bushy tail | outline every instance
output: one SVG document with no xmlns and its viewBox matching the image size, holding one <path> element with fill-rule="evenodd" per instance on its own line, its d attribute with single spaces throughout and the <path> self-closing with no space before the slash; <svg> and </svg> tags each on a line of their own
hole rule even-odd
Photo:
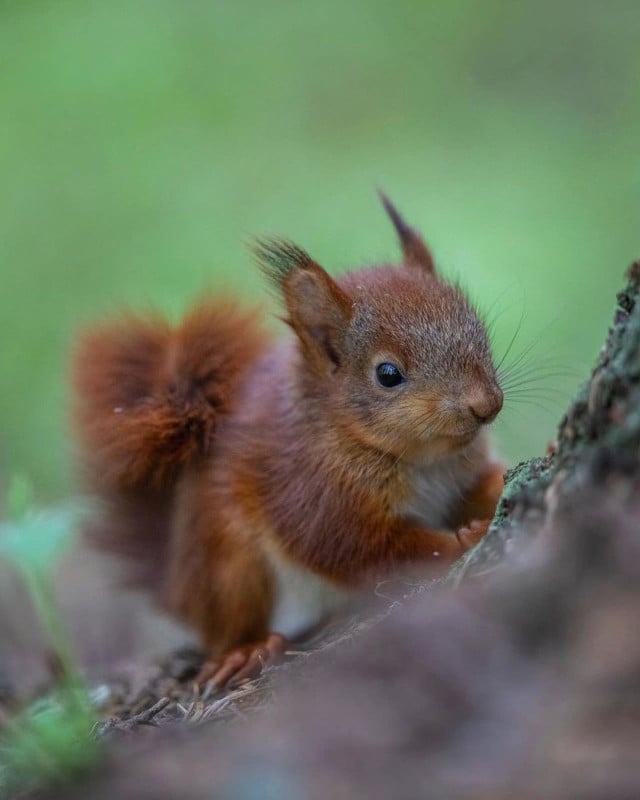
<svg viewBox="0 0 640 800">
<path fill-rule="evenodd" d="M 131 316 L 89 329 L 80 338 L 73 361 L 73 420 L 88 488 L 106 501 L 107 513 L 99 538 L 103 547 L 145 559 L 149 549 L 147 541 L 152 540 L 156 554 L 164 536 L 158 529 L 166 519 L 173 486 L 183 467 L 206 455 L 212 446 L 218 419 L 230 410 L 237 387 L 247 368 L 264 344 L 253 314 L 240 313 L 223 302 L 209 300 L 198 305 L 176 327 L 159 317 L 140 318 Z"/>
<path fill-rule="evenodd" d="M 180 468 L 206 452 L 211 445 L 217 419 L 228 411 L 238 382 L 261 346 L 253 317 L 223 308 L 220 303 L 206 302 L 193 309 L 179 326 L 173 327 L 161 318 L 124 317 L 119 321 L 90 329 L 81 336 L 73 363 L 73 383 L 75 395 L 74 419 L 83 461 L 93 488 L 130 490 L 143 487 L 166 488 L 174 479 Z"/>
</svg>

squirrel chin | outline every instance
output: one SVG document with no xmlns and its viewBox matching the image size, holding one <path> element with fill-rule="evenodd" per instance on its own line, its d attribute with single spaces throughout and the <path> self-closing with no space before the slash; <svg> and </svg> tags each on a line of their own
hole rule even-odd
<svg viewBox="0 0 640 800">
<path fill-rule="evenodd" d="M 482 432 L 482 428 L 479 427 L 474 430 L 463 434 L 442 434 L 425 442 L 422 448 L 419 460 L 425 460 L 429 461 L 453 455 L 460 452 L 472 444 Z"/>
</svg>

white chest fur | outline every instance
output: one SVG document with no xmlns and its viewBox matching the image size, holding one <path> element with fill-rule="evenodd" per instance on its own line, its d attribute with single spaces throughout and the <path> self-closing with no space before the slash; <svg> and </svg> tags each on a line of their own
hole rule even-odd
<svg viewBox="0 0 640 800">
<path fill-rule="evenodd" d="M 433 463 L 413 466 L 409 471 L 409 477 L 412 487 L 411 497 L 400 510 L 401 514 L 412 518 L 426 527 L 436 528 L 449 527 L 464 493 L 471 488 L 477 479 L 475 472 L 464 459 L 455 458 Z"/>
<path fill-rule="evenodd" d="M 267 556 L 273 571 L 275 582 L 275 599 L 270 622 L 270 629 L 292 639 L 299 637 L 328 618 L 334 613 L 347 605 L 354 593 L 337 587 L 316 574 L 296 565 L 277 551 L 271 549 Z"/>
</svg>

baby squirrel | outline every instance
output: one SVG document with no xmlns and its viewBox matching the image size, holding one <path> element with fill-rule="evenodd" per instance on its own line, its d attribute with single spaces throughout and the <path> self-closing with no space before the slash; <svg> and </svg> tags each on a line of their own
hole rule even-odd
<svg viewBox="0 0 640 800">
<path fill-rule="evenodd" d="M 485 428 L 499 413 L 503 400 L 485 326 L 461 290 L 437 275 L 430 251 L 420 235 L 408 225 L 384 195 L 383 204 L 396 229 L 403 252 L 403 264 L 370 266 L 333 279 L 303 248 L 282 239 L 259 240 L 253 247 L 258 263 L 283 296 L 290 335 L 275 342 L 260 328 L 257 313 L 240 311 L 231 302 L 212 297 L 194 307 L 177 327 L 160 318 L 129 317 L 87 330 L 80 338 L 74 360 L 75 425 L 87 487 L 103 501 L 101 517 L 92 533 L 102 548 L 129 557 L 134 581 L 150 590 L 162 607 L 197 629 L 211 655 L 198 679 L 218 686 L 248 678 L 281 655 L 288 641 L 303 636 L 360 591 L 401 566 L 418 562 L 447 567 L 485 534 L 502 489 L 502 466 L 492 460 Z"/>
</svg>

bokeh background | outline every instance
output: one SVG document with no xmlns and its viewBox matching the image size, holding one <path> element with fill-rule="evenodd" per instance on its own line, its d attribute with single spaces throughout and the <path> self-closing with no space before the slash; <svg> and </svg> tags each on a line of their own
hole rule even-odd
<svg viewBox="0 0 640 800">
<path fill-rule="evenodd" d="M 243 242 L 253 233 L 283 233 L 300 243 L 333 272 L 396 255 L 396 243 L 374 193 L 382 185 L 430 242 L 443 273 L 460 278 L 482 308 L 495 318 L 495 348 L 500 357 L 520 327 L 508 361 L 524 351 L 527 365 L 540 366 L 541 384 L 507 408 L 497 427 L 500 446 L 510 461 L 542 451 L 569 395 L 589 368 L 606 331 L 625 267 L 640 254 L 640 4 L 635 0 L 558 0 L 554 3 L 488 0 L 374 2 L 367 0 L 284 1 L 112 0 L 0 0 L 0 485 L 16 470 L 30 474 L 41 500 L 54 500 L 73 492 L 72 450 L 67 429 L 67 363 L 75 332 L 85 322 L 119 308 L 155 306 L 175 316 L 206 286 L 240 292 L 251 302 L 266 295 Z"/>
</svg>

